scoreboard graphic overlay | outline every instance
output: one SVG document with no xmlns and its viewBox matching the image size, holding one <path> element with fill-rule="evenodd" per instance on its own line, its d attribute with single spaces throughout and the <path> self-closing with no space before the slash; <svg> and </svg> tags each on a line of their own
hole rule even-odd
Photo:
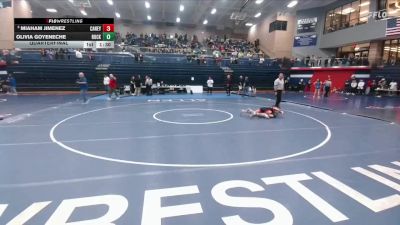
<svg viewBox="0 0 400 225">
<path fill-rule="evenodd" d="M 14 42 L 16 48 L 97 48 L 114 48 L 115 33 L 114 32 L 114 18 L 14 18 L 14 25 Z"/>
</svg>

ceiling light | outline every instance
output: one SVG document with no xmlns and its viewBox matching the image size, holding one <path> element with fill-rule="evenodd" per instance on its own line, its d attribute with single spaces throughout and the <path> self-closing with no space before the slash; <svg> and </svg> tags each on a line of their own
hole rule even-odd
<svg viewBox="0 0 400 225">
<path fill-rule="evenodd" d="M 251 23 L 246 23 L 245 26 L 249 26 L 250 27 L 254 25 Z"/>
<path fill-rule="evenodd" d="M 74 3 L 74 0 L 69 0 L 70 3 Z"/>
<path fill-rule="evenodd" d="M 181 4 L 179 8 L 179 9 L 181 12 L 184 11 L 184 5 Z"/>
<path fill-rule="evenodd" d="M 116 12 L 115 14 L 117 18 L 120 18 L 120 16 L 121 18 L 120 13 Z"/>
<path fill-rule="evenodd" d="M 52 13 L 57 13 L 57 10 L 52 8 L 47 8 L 46 11 Z"/>
<path fill-rule="evenodd" d="M 348 14 L 355 11 L 356 10 L 350 7 L 342 10 L 342 14 Z"/>
<path fill-rule="evenodd" d="M 206 18 L 203 22 L 204 25 L 208 24 L 208 20 Z"/>
<path fill-rule="evenodd" d="M 217 11 L 216 7 L 215 9 L 214 7 L 211 11 L 211 14 L 215 14 Z"/>
<path fill-rule="evenodd" d="M 149 14 L 147 17 L 147 21 L 148 19 L 149 21 L 153 19 L 152 18 Z"/>
<path fill-rule="evenodd" d="M 261 16 L 261 12 L 258 13 L 253 17 L 257 18 Z"/>
<path fill-rule="evenodd" d="M 179 24 L 181 20 L 178 16 L 176 19 L 177 24 L 178 22 Z"/>
<path fill-rule="evenodd" d="M 289 8 L 291 8 L 297 5 L 298 3 L 298 1 L 296 0 L 294 0 L 290 2 L 287 6 Z"/>
<path fill-rule="evenodd" d="M 87 16 L 87 14 L 85 10 L 83 9 L 80 10 L 80 11 L 82 15 Z"/>
<path fill-rule="evenodd" d="M 147 1 L 145 1 L 145 6 L 146 8 L 150 8 L 150 3 Z"/>
<path fill-rule="evenodd" d="M 260 4 L 265 0 L 256 0 L 255 4 L 256 2 L 256 4 Z"/>
<path fill-rule="evenodd" d="M 365 2 L 361 4 L 360 3 L 360 7 L 366 6 L 371 4 L 369 3 L 371 2 Z"/>
<path fill-rule="evenodd" d="M 114 5 L 113 0 L 107 0 L 107 2 L 109 5 L 113 5 L 113 3 Z"/>
</svg>

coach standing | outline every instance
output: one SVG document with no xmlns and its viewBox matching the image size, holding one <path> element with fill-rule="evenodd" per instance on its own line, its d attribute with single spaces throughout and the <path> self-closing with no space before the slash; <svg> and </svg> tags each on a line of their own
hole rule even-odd
<svg viewBox="0 0 400 225">
<path fill-rule="evenodd" d="M 232 78 L 230 74 L 228 74 L 226 78 L 226 90 L 227 96 L 230 96 L 231 92 L 232 84 L 233 83 Z"/>
<path fill-rule="evenodd" d="M 278 77 L 274 82 L 274 89 L 276 97 L 276 101 L 275 106 L 279 108 L 282 96 L 282 92 L 284 91 L 284 77 L 283 73 L 280 73 Z"/>
<path fill-rule="evenodd" d="M 79 72 L 79 78 L 76 83 L 79 85 L 80 91 L 80 95 L 82 99 L 84 104 L 88 103 L 87 99 L 87 95 L 88 85 L 87 80 L 83 72 Z"/>
</svg>

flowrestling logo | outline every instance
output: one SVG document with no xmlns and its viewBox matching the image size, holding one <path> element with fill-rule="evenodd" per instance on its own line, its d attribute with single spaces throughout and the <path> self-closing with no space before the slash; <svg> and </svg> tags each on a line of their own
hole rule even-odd
<svg viewBox="0 0 400 225">
<path fill-rule="evenodd" d="M 228 180 L 217 183 L 209 190 L 200 189 L 198 185 L 182 186 L 144 191 L 141 220 L 140 225 L 161 225 L 164 219 L 174 220 L 181 217 L 200 216 L 207 216 L 203 209 L 204 203 L 210 200 L 199 197 L 201 193 L 204 198 L 204 192 L 208 192 L 217 206 L 237 209 L 238 214 L 221 212 L 220 221 L 212 224 L 220 224 L 222 220 L 225 225 L 246 225 L 253 224 L 245 217 L 241 217 L 239 212 L 243 213 L 241 209 L 252 210 L 261 209 L 274 215 L 262 224 L 273 225 L 287 225 L 300 224 L 294 220 L 291 210 L 278 200 L 262 197 L 239 197 L 234 195 L 233 189 L 242 189 L 252 193 L 268 192 L 272 185 L 285 185 L 304 199 L 304 204 L 311 204 L 310 209 L 320 214 L 333 224 L 339 223 L 343 221 L 351 220 L 351 212 L 336 208 L 303 183 L 307 183 L 309 187 L 311 182 L 321 182 L 342 195 L 352 200 L 372 213 L 378 213 L 400 206 L 400 183 L 392 181 L 400 179 L 400 161 L 393 161 L 390 166 L 374 164 L 367 167 L 369 168 L 355 167 L 350 169 L 386 187 L 386 196 L 377 199 L 373 199 L 330 175 L 321 171 L 309 173 L 303 173 L 261 178 L 257 181 L 239 180 Z M 99 225 L 108 225 L 119 224 L 115 222 L 126 214 L 133 213 L 128 211 L 129 202 L 126 196 L 115 194 L 68 199 L 64 200 L 55 208 L 59 201 L 52 201 L 34 202 L 9 221 L 6 225 L 29 224 L 34 216 L 44 216 L 44 212 L 56 208 L 49 217 L 44 225 L 65 225 L 69 224 L 80 225 L 94 224 Z M 86 212 L 84 207 L 107 206 L 107 212 L 97 213 L 91 217 L 86 215 L 84 221 L 72 216 L 78 214 L 80 210 Z M 11 203 L 4 203 L 0 203 L 0 218 L 9 209 L 15 209 L 16 206 Z M 187 204 L 175 204 L 171 202 L 181 202 L 183 198 Z M 388 195 L 389 189 L 395 189 L 395 194 Z M 141 207 L 136 200 L 131 207 Z M 169 201 L 165 204 L 166 198 L 180 201 Z M 289 208 L 294 210 L 297 205 L 293 205 Z M 136 218 L 131 215 L 125 215 L 130 218 Z"/>
</svg>

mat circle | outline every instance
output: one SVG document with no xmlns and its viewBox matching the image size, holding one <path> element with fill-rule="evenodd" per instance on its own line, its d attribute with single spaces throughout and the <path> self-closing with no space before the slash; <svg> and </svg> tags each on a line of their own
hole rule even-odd
<svg viewBox="0 0 400 225">
<path fill-rule="evenodd" d="M 181 108 L 177 109 L 173 109 L 160 111 L 153 114 L 153 118 L 158 121 L 161 122 L 172 124 L 183 125 L 203 125 L 216 124 L 226 122 L 233 119 L 234 116 L 230 113 L 225 111 L 213 109 L 190 108 L 189 108 Z M 191 111 L 189 110 L 198 111 L 210 111 L 222 113 L 223 113 L 229 116 L 226 119 L 214 121 L 200 122 L 180 122 L 167 120 L 159 118 L 160 115 L 164 113 L 170 112 L 183 111 Z"/>
<path fill-rule="evenodd" d="M 299 115 L 312 120 L 318 123 L 323 126 L 326 132 L 326 137 L 318 144 L 307 149 L 302 150 L 295 153 L 277 157 L 251 161 L 231 163 L 209 164 L 188 164 L 166 163 L 161 163 L 138 161 L 120 159 L 102 156 L 97 155 L 88 153 L 78 149 L 73 148 L 65 144 L 57 139 L 54 134 L 56 129 L 62 124 L 74 118 L 96 112 L 109 109 L 120 107 L 143 105 L 153 104 L 151 103 L 139 103 L 135 104 L 130 104 L 114 106 L 103 108 L 93 110 L 73 115 L 62 120 L 55 124 L 50 130 L 49 136 L 52 142 L 58 145 L 64 149 L 77 154 L 95 159 L 125 164 L 148 166 L 166 167 L 185 168 L 213 168 L 235 166 L 244 166 L 270 162 L 291 158 L 303 155 L 314 151 L 322 147 L 328 143 L 332 136 L 331 131 L 328 125 L 317 119 L 311 116 L 297 112 L 288 110 L 284 111 L 287 113 L 291 113 Z M 257 106 L 254 104 L 248 104 L 234 103 L 232 104 L 245 105 L 250 106 L 248 105 Z"/>
</svg>

